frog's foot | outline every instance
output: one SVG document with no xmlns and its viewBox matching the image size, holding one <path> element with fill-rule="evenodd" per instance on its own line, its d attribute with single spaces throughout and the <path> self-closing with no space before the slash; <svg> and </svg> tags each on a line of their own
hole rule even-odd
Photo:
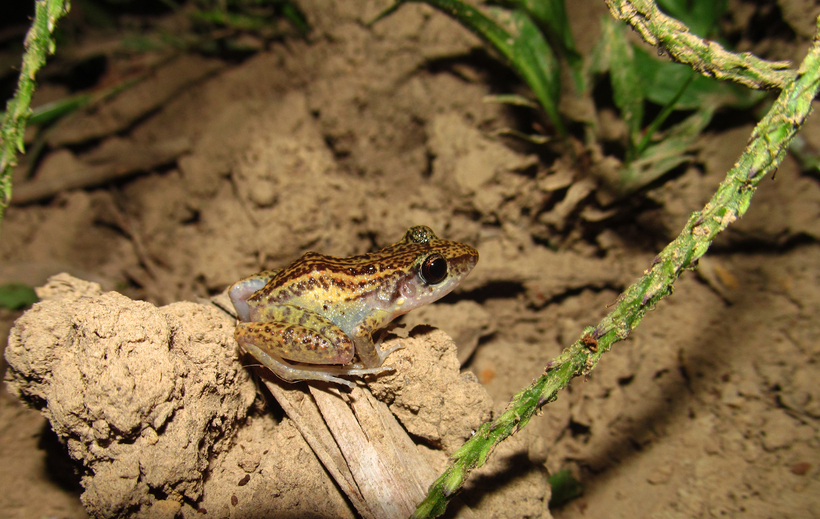
<svg viewBox="0 0 820 519">
<path fill-rule="evenodd" d="M 312 366 L 311 369 L 325 373 L 331 373 L 335 375 L 361 376 L 366 375 L 374 375 L 396 370 L 393 366 L 383 366 L 371 368 L 364 367 L 360 364 L 357 363 L 345 366 Z"/>
</svg>

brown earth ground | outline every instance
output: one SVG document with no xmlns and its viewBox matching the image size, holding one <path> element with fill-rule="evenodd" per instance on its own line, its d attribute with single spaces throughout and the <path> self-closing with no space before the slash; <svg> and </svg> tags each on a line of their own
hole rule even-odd
<svg viewBox="0 0 820 519">
<path fill-rule="evenodd" d="M 390 2 L 299 1 L 313 28 L 309 44 L 295 37 L 268 46 L 240 64 L 184 55 L 158 68 L 154 76 L 102 106 L 53 129 L 35 178 L 37 182 L 102 165 L 155 160 L 144 172 L 96 188 L 68 189 L 39 203 L 13 206 L 2 225 L 0 281 L 43 285 L 48 277 L 61 271 L 158 305 L 209 297 L 249 273 L 287 263 L 308 249 L 345 257 L 395 243 L 410 225 L 427 224 L 443 237 L 468 243 L 480 250 L 481 262 L 455 295 L 407 319 L 435 324 L 456 337 L 463 368 L 476 374 L 500 412 L 514 393 L 539 375 L 548 361 L 607 313 L 607 309 L 711 194 L 742 151 L 753 125 L 747 122 L 706 132 L 694 163 L 670 180 L 605 214 L 597 209 L 595 180 L 571 162 L 495 136 L 499 130 L 520 125 L 520 113 L 482 100 L 486 95 L 510 91 L 513 77 L 482 49 L 481 42 L 448 18 L 424 6 L 408 5 L 370 29 L 363 25 Z M 477 476 L 463 500 L 485 517 L 630 518 L 736 517 L 820 517 L 820 320 L 820 219 L 818 175 L 801 174 L 795 159 L 787 157 L 774 180 L 764 180 L 746 217 L 720 236 L 696 273 L 685 273 L 671 296 L 651 312 L 629 340 L 617 345 L 586 380 L 578 379 L 523 430 L 510 448 L 498 449 L 498 472 Z M 0 506 L 3 517 L 85 517 L 71 463 L 40 412 L 26 409 L 4 390 L 0 395 Z M 770 8 L 791 29 L 790 37 L 739 45 L 770 59 L 801 60 L 813 34 L 814 2 L 780 0 L 777 6 L 732 0 L 727 26 L 745 27 Z M 566 2 L 581 52 L 588 52 L 596 40 L 604 2 Z M 582 497 L 549 511 L 546 476 L 569 468 L 585 487 Z M 820 121 L 815 114 L 800 135 L 820 150 Z M 255 426 L 264 439 L 295 434 L 271 424 Z M 296 457 L 275 470 L 297 474 L 308 461 Z M 3 313 L 3 337 L 20 313 Z M 65 92 L 45 87 L 38 94 L 43 102 Z M 113 44 L 100 36 L 85 46 Z"/>
</svg>

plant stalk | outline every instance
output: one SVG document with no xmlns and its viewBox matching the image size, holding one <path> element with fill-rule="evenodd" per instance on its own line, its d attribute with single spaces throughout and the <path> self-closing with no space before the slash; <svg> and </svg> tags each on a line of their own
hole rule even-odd
<svg viewBox="0 0 820 519">
<path fill-rule="evenodd" d="M 0 143 L 0 223 L 11 198 L 11 182 L 12 170 L 17 164 L 17 153 L 24 153 L 24 135 L 27 121 L 31 114 L 30 104 L 35 87 L 35 75 L 45 63 L 47 55 L 55 51 L 55 43 L 52 37 L 58 19 L 65 15 L 70 7 L 69 0 L 36 0 L 34 20 L 24 42 L 25 50 L 17 88 L 14 97 L 7 102 L 5 114 L 2 124 Z"/>
<path fill-rule="evenodd" d="M 750 53 L 736 53 L 725 50 L 719 43 L 701 38 L 691 32 L 683 23 L 662 13 L 653 0 L 605 0 L 614 17 L 629 24 L 638 31 L 646 42 L 669 54 L 674 61 L 690 65 L 694 70 L 708 77 L 734 81 L 754 89 L 763 89 L 784 88 L 794 77 L 794 71 L 789 69 L 790 63 L 786 61 L 774 62 L 763 60 Z"/>
</svg>

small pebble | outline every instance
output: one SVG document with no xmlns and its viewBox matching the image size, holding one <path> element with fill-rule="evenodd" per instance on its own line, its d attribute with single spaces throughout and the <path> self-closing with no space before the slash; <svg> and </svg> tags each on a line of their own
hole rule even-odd
<svg viewBox="0 0 820 519">
<path fill-rule="evenodd" d="M 796 475 L 801 476 L 805 475 L 809 470 L 811 468 L 811 464 L 807 462 L 800 462 L 793 465 L 790 469 L 792 473 Z"/>
</svg>

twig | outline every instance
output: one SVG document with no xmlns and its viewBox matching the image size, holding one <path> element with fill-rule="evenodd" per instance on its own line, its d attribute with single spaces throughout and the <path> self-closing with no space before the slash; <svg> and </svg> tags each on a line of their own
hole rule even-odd
<svg viewBox="0 0 820 519">
<path fill-rule="evenodd" d="M 337 388 L 316 385 L 294 384 L 268 379 L 265 384 L 294 423 L 328 472 L 362 517 L 369 519 L 400 519 L 408 516 L 424 494 L 424 489 L 437 475 L 385 404 L 375 399 L 367 388 L 357 387 L 349 394 L 341 394 Z M 463 505 L 456 516 L 461 519 L 472 519 L 475 515 Z"/>
<path fill-rule="evenodd" d="M 73 189 L 95 187 L 175 162 L 179 157 L 190 150 L 192 144 L 185 136 L 171 140 L 148 145 L 123 143 L 119 148 L 121 153 L 107 162 L 95 165 L 87 164 L 78 161 L 59 176 L 52 176 L 42 179 L 37 179 L 21 184 L 15 190 L 11 204 L 20 205 L 45 200 L 65 191 Z"/>
<path fill-rule="evenodd" d="M 818 35 L 796 75 L 796 80 L 787 83 L 771 110 L 756 127 L 743 154 L 703 210 L 692 214 L 680 235 L 658 255 L 643 276 L 619 296 L 616 308 L 596 326 L 587 328 L 579 340 L 548 364 L 543 375 L 530 386 L 515 395 L 504 413 L 493 422 L 485 423 L 452 457 L 452 463 L 431 487 L 426 498 L 417 508 L 413 517 L 434 517 L 443 514 L 449 499 L 462 485 L 470 471 L 484 464 L 489 454 L 497 444 L 524 426 L 541 406 L 556 399 L 558 391 L 564 388 L 572 378 L 590 373 L 604 353 L 610 350 L 613 344 L 628 337 L 647 312 L 672 291 L 672 284 L 685 269 L 693 269 L 718 234 L 745 213 L 760 180 L 776 170 L 783 158 L 790 142 L 807 117 L 820 85 L 820 35 Z"/>
<path fill-rule="evenodd" d="M 285 412 L 295 425 L 330 475 L 364 519 L 376 519 L 356 483 L 355 479 L 331 433 L 324 421 L 318 407 L 303 384 L 296 385 L 284 383 L 277 380 L 263 380 L 266 386 L 282 407 Z"/>
</svg>

